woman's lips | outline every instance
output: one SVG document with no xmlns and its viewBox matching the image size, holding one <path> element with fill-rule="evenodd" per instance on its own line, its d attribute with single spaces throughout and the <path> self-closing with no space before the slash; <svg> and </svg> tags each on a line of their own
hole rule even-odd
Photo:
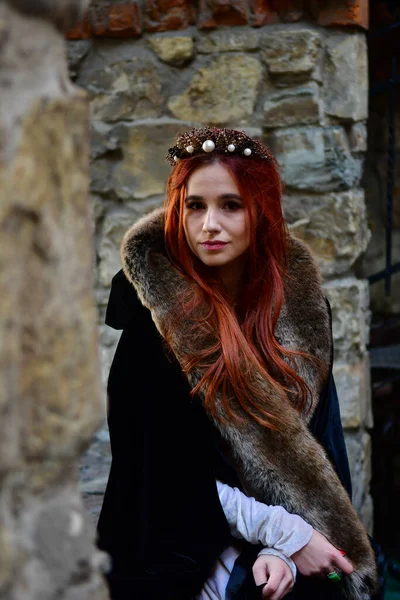
<svg viewBox="0 0 400 600">
<path fill-rule="evenodd" d="M 227 245 L 227 243 L 226 242 L 216 241 L 207 241 L 209 242 L 205 242 L 201 243 L 201 246 L 207 250 L 213 251 L 221 249 Z"/>
</svg>

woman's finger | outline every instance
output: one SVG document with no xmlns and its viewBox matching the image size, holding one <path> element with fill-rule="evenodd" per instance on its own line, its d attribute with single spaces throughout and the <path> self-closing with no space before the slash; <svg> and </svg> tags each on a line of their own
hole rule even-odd
<svg viewBox="0 0 400 600">
<path fill-rule="evenodd" d="M 334 566 L 342 571 L 344 575 L 350 575 L 353 571 L 354 569 L 352 565 L 348 559 L 341 555 L 340 555 L 335 559 L 334 564 Z"/>
<path fill-rule="evenodd" d="M 257 560 L 254 565 L 253 568 L 253 575 L 255 583 L 258 586 L 262 584 L 266 583 L 269 575 L 269 568 L 268 564 L 260 560 Z"/>
<path fill-rule="evenodd" d="M 270 579 L 263 590 L 262 598 L 270 600 L 279 600 L 285 596 L 293 587 L 293 579 L 291 575 L 289 577 L 286 573 L 284 577 L 280 578 L 279 577 L 270 583 Z"/>
</svg>

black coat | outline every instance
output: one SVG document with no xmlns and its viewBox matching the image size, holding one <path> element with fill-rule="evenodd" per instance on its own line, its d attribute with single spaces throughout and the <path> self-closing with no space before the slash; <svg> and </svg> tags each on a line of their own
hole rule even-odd
<svg viewBox="0 0 400 600">
<path fill-rule="evenodd" d="M 214 482 L 217 477 L 232 485 L 240 485 L 235 474 L 225 461 L 221 452 L 219 436 L 196 401 L 189 397 L 190 388 L 173 356 L 167 351 L 148 310 L 139 301 L 134 289 L 121 271 L 114 277 L 105 323 L 114 328 L 123 330 L 112 365 L 108 383 L 109 413 L 108 417 L 112 454 L 112 466 L 98 526 L 99 546 L 112 556 L 113 568 L 108 578 L 112 600 L 154 599 L 189 600 L 202 586 L 212 565 L 231 539 Z M 351 494 L 350 475 L 334 382 L 331 375 L 310 425 L 312 432 L 326 450 L 345 488 Z M 319 581 L 299 576 L 293 593 L 286 598 L 324 599 L 341 597 L 339 590 L 329 581 Z M 255 598 L 255 591 L 249 580 L 235 598 Z M 250 546 L 241 559 L 246 570 L 251 566 L 256 550 Z M 239 563 L 231 584 L 243 579 Z"/>
</svg>

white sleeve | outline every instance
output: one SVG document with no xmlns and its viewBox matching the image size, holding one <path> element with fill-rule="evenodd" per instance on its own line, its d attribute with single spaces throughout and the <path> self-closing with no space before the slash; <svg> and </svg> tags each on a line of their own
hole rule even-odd
<svg viewBox="0 0 400 600">
<path fill-rule="evenodd" d="M 253 544 L 260 544 L 279 552 L 288 557 L 302 548 L 310 541 L 313 531 L 312 527 L 297 515 L 288 513 L 282 506 L 269 506 L 247 496 L 239 490 L 217 481 L 217 488 L 221 504 L 233 536 L 237 538 L 242 538 Z"/>
</svg>

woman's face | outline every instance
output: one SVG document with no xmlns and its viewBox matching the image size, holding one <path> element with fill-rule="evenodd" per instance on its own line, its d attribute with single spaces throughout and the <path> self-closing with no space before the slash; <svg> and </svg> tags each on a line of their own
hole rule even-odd
<svg viewBox="0 0 400 600">
<path fill-rule="evenodd" d="M 241 198 L 239 189 L 234 179 L 230 173 L 222 164 L 215 163 L 201 167 L 191 174 L 188 180 L 183 216 L 186 239 L 191 250 L 206 266 L 215 267 L 233 266 L 235 262 L 240 263 L 249 247 L 250 239 L 248 214 Z"/>
</svg>

